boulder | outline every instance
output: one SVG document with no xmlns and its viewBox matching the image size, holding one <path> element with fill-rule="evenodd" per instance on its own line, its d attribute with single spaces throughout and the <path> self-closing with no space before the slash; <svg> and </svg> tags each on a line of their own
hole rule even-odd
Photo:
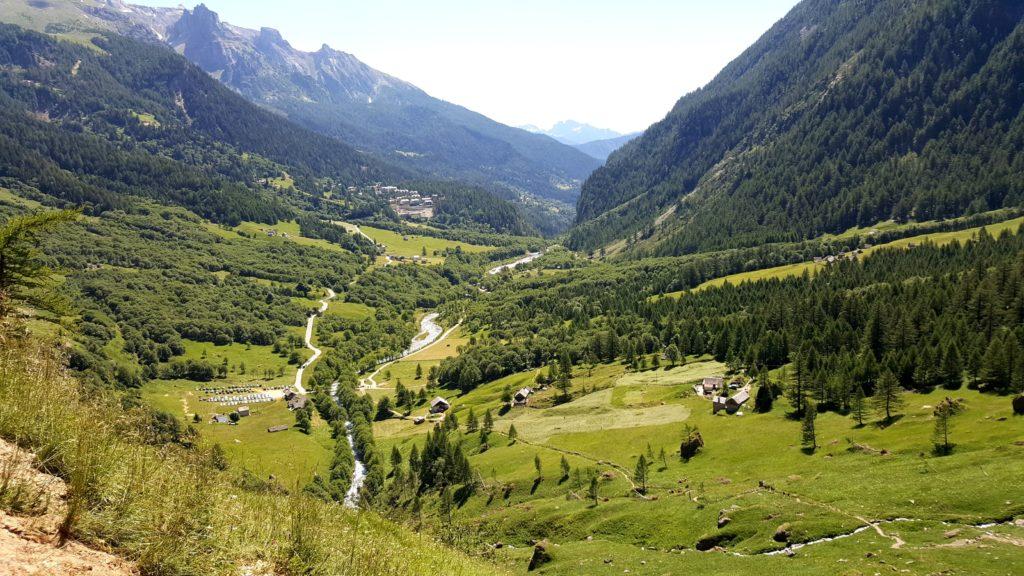
<svg viewBox="0 0 1024 576">
<path fill-rule="evenodd" d="M 550 547 L 550 543 L 545 540 L 536 544 L 528 567 L 528 571 L 533 571 L 546 564 L 551 562 L 552 558 L 548 550 Z"/>
<path fill-rule="evenodd" d="M 773 536 L 773 540 L 781 543 L 788 542 L 789 538 L 790 538 L 791 526 L 789 523 L 782 523 L 776 530 Z"/>
</svg>

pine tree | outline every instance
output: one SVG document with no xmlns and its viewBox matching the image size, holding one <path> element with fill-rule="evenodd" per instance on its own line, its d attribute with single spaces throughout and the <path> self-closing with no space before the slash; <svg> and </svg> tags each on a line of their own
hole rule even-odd
<svg viewBox="0 0 1024 576">
<path fill-rule="evenodd" d="M 419 449 L 414 443 L 409 454 L 408 465 L 410 477 L 418 478 L 420 475 L 420 468 L 421 462 L 419 454 Z"/>
<path fill-rule="evenodd" d="M 935 425 L 933 435 L 933 442 L 937 453 L 945 455 L 951 453 L 952 449 L 952 445 L 950 441 L 950 437 L 952 425 L 952 418 L 959 412 L 960 406 L 958 402 L 950 398 L 946 398 L 938 403 L 935 408 L 933 413 L 935 420 Z"/>
<path fill-rule="evenodd" d="M 591 478 L 588 493 L 589 496 L 592 501 L 594 506 L 597 506 L 599 501 L 599 487 L 598 476 L 595 474 L 591 476 Z"/>
<path fill-rule="evenodd" d="M 806 402 L 801 428 L 801 438 L 803 446 L 808 450 L 813 451 L 817 449 L 815 421 L 817 416 L 817 411 L 815 403 L 811 402 Z"/>
<path fill-rule="evenodd" d="M 904 405 L 903 390 L 896 377 L 892 372 L 888 370 L 882 374 L 877 384 L 873 401 L 876 413 L 880 418 L 884 418 L 885 423 L 891 422 L 893 417 Z"/>
<path fill-rule="evenodd" d="M 558 366 L 557 374 L 555 377 L 555 384 L 560 392 L 560 400 L 564 402 L 571 399 L 572 366 L 568 355 L 563 353 Z M 555 368 L 554 364 L 551 368 Z"/>
<path fill-rule="evenodd" d="M 454 505 L 451 492 L 447 486 L 444 486 L 441 491 L 439 502 L 439 518 L 442 522 L 442 526 L 446 529 L 450 529 L 452 526 L 452 512 Z"/>
<path fill-rule="evenodd" d="M 851 414 L 859 426 L 863 426 L 866 413 L 866 409 L 865 394 L 862 386 L 858 384 L 854 384 L 854 393 L 851 405 Z"/>
<path fill-rule="evenodd" d="M 68 210 L 56 210 L 9 218 L 0 228 L 0 319 L 7 316 L 19 305 L 27 305 L 42 311 L 61 312 L 65 306 L 61 300 L 55 296 L 57 290 L 45 290 L 53 282 L 53 274 L 46 266 L 39 250 L 40 234 L 76 220 L 79 212 Z"/>
<path fill-rule="evenodd" d="M 402 463 L 402 456 L 396 444 L 392 449 L 391 457 L 390 458 L 393 471 L 401 467 Z"/>
<path fill-rule="evenodd" d="M 515 443 L 518 437 L 518 433 L 513 423 L 509 429 L 507 434 L 509 439 L 509 443 L 510 445 Z"/>
<path fill-rule="evenodd" d="M 422 379 L 423 373 L 422 365 L 417 363 L 415 373 L 415 379 L 418 380 Z"/>
<path fill-rule="evenodd" d="M 950 343 L 945 349 L 942 360 L 941 376 L 943 385 L 946 389 L 953 390 L 959 389 L 962 385 L 963 373 L 963 367 L 959 351 L 954 343 Z"/>
<path fill-rule="evenodd" d="M 392 417 L 391 406 L 391 400 L 389 396 L 383 396 L 378 403 L 375 416 L 375 421 L 381 421 L 386 420 Z"/>
<path fill-rule="evenodd" d="M 467 433 L 475 433 L 478 429 L 479 425 L 478 420 L 472 407 L 471 406 L 467 414 L 466 423 L 466 429 Z"/>
<path fill-rule="evenodd" d="M 766 382 L 760 385 L 755 395 L 754 406 L 755 413 L 766 413 L 770 412 L 773 406 L 773 396 L 770 384 Z"/>
<path fill-rule="evenodd" d="M 485 412 L 483 419 L 483 424 L 482 428 L 489 433 L 493 430 L 494 421 L 493 420 L 493 416 L 491 410 L 488 408 Z"/>
<path fill-rule="evenodd" d="M 560 467 L 562 474 L 561 478 L 563 481 L 569 478 L 570 470 L 570 465 L 565 455 L 564 454 L 561 456 Z"/>
<path fill-rule="evenodd" d="M 794 354 L 792 361 L 794 368 L 794 376 L 791 384 L 786 390 L 786 394 L 787 398 L 794 409 L 796 415 L 802 415 L 804 410 L 810 381 L 809 354 L 806 349 L 798 353 Z"/>
<path fill-rule="evenodd" d="M 635 482 L 640 483 L 640 493 L 646 493 L 649 467 L 648 461 L 645 455 L 641 454 L 638 459 L 634 476 Z"/>
<path fill-rule="evenodd" d="M 534 464 L 537 475 L 537 481 L 543 480 L 542 463 L 539 454 L 536 454 L 534 460 Z"/>
</svg>

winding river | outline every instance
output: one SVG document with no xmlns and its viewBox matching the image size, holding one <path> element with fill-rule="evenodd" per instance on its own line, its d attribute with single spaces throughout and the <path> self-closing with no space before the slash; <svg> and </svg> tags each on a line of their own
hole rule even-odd
<svg viewBox="0 0 1024 576">
<path fill-rule="evenodd" d="M 505 270 L 511 270 L 521 265 L 529 263 L 538 258 L 544 253 L 542 252 L 532 252 L 513 262 L 497 266 L 488 271 L 488 275 L 495 275 L 500 273 Z"/>
<path fill-rule="evenodd" d="M 411 341 L 409 347 L 397 357 L 401 358 L 407 356 L 423 349 L 435 343 L 445 335 L 451 333 L 454 327 L 446 333 L 436 321 L 439 313 L 430 313 L 423 317 L 420 324 L 420 331 Z M 354 463 L 352 481 L 344 500 L 344 505 L 353 508 L 357 507 L 359 502 L 359 493 L 365 479 L 365 466 L 356 450 L 351 422 L 346 422 L 347 439 L 353 451 Z M 374 377 L 380 370 L 395 360 L 391 360 L 382 364 L 371 374 L 360 382 L 360 388 L 377 387 Z M 337 381 L 331 384 L 330 394 L 337 402 L 337 392 L 339 384 Z"/>
</svg>

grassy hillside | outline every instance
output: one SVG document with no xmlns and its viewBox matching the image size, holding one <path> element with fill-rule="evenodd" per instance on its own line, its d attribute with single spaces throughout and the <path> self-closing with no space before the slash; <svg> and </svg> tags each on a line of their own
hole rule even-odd
<svg viewBox="0 0 1024 576">
<path fill-rule="evenodd" d="M 207 445 L 157 445 L 151 435 L 145 410 L 124 407 L 101 396 L 87 395 L 65 371 L 49 345 L 17 335 L 17 325 L 6 324 L 0 349 L 0 435 L 39 454 L 40 465 L 67 480 L 70 502 L 63 526 L 70 537 L 112 549 L 137 563 L 144 573 L 176 575 L 249 573 L 360 575 L 430 572 L 468 575 L 500 573 L 498 568 L 470 560 L 423 537 L 401 529 L 370 513 L 350 511 L 336 504 L 325 504 L 297 492 L 287 495 L 261 489 L 261 481 L 214 469 Z M 5 484 L 1 492 L 6 495 L 11 486 Z"/>
<path fill-rule="evenodd" d="M 534 373 L 517 374 L 480 387 L 467 395 L 451 397 L 458 420 L 465 424 L 470 407 L 478 417 L 489 408 L 497 415 L 488 450 L 481 449 L 477 434 L 465 433 L 462 439 L 485 485 L 458 506 L 458 522 L 479 528 L 493 539 L 518 545 L 545 538 L 556 544 L 548 574 L 672 573 L 706 569 L 709 564 L 726 573 L 811 574 L 841 570 L 860 574 L 888 566 L 910 566 L 912 573 L 946 571 L 1004 575 L 1007 564 L 1024 561 L 1021 528 L 1010 525 L 976 527 L 1024 513 L 1013 479 L 1020 460 L 1024 421 L 1012 417 L 1009 399 L 966 390 L 908 395 L 906 413 L 896 424 L 882 426 L 871 416 L 864 427 L 846 415 L 826 414 L 818 422 L 819 451 L 809 455 L 800 449 L 798 422 L 786 416 L 790 407 L 781 399 L 769 414 L 712 415 L 710 401 L 694 395 L 692 385 L 704 376 L 725 373 L 725 366 L 697 358 L 682 367 L 631 373 L 616 365 L 597 367 L 589 377 L 584 367 L 574 375 L 575 400 L 554 407 L 542 392 L 528 406 L 503 413 L 498 399 L 503 389 L 532 384 Z M 955 452 L 949 456 L 932 455 L 933 405 L 950 395 L 963 399 L 966 409 L 955 421 Z M 377 424 L 378 443 L 397 447 L 406 455 L 425 433 L 425 426 L 397 420 Z M 687 462 L 677 456 L 684 425 L 697 426 L 705 440 L 703 451 Z M 637 458 L 644 453 L 654 461 L 644 497 L 632 492 Z M 851 538 L 798 548 L 795 558 L 763 555 L 788 545 L 854 532 Z M 591 473 L 599 476 L 599 502 L 595 506 L 586 493 Z M 703 539 L 725 547 L 725 553 L 694 551 Z M 514 423 L 520 439 L 512 444 L 504 434 Z M 564 454 L 572 470 L 563 477 L 559 462 Z M 788 536 L 780 542 L 773 537 L 785 525 Z M 542 474 L 539 481 L 534 458 L 540 457 Z M 525 560 L 529 552 L 511 553 Z"/>
<path fill-rule="evenodd" d="M 1014 218 L 995 224 L 946 232 L 938 232 L 907 237 L 881 244 L 874 245 L 861 251 L 861 257 L 865 257 L 876 251 L 888 248 L 906 248 L 927 243 L 937 246 L 942 246 L 954 242 L 964 243 L 974 237 L 982 230 L 996 238 L 1005 231 L 1016 233 L 1024 222 L 1024 218 Z M 698 285 L 692 290 L 700 290 L 721 286 L 727 283 L 736 285 L 744 282 L 793 277 L 807 273 L 813 275 L 828 264 L 813 261 L 797 263 L 733 274 L 709 280 Z M 686 291 L 678 291 L 663 294 L 668 297 L 677 297 Z M 850 235 L 859 231 L 851 230 Z M 892 228 L 883 226 L 883 230 Z"/>
<path fill-rule="evenodd" d="M 359 226 L 362 231 L 376 242 L 385 246 L 386 253 L 393 256 L 399 256 L 409 259 L 415 256 L 420 257 L 425 255 L 428 262 L 434 263 L 441 262 L 446 251 L 458 249 L 470 253 L 478 253 L 490 250 L 495 247 L 449 240 L 431 236 L 399 233 L 394 231 L 367 226 Z"/>
</svg>

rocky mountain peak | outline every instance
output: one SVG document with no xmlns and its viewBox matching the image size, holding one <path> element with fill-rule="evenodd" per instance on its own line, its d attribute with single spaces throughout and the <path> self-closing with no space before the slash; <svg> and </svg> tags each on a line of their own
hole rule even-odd
<svg viewBox="0 0 1024 576">
<path fill-rule="evenodd" d="M 276 47 L 291 48 L 291 45 L 283 37 L 279 30 L 268 27 L 262 27 L 259 31 L 256 40 L 257 47 Z"/>
</svg>

